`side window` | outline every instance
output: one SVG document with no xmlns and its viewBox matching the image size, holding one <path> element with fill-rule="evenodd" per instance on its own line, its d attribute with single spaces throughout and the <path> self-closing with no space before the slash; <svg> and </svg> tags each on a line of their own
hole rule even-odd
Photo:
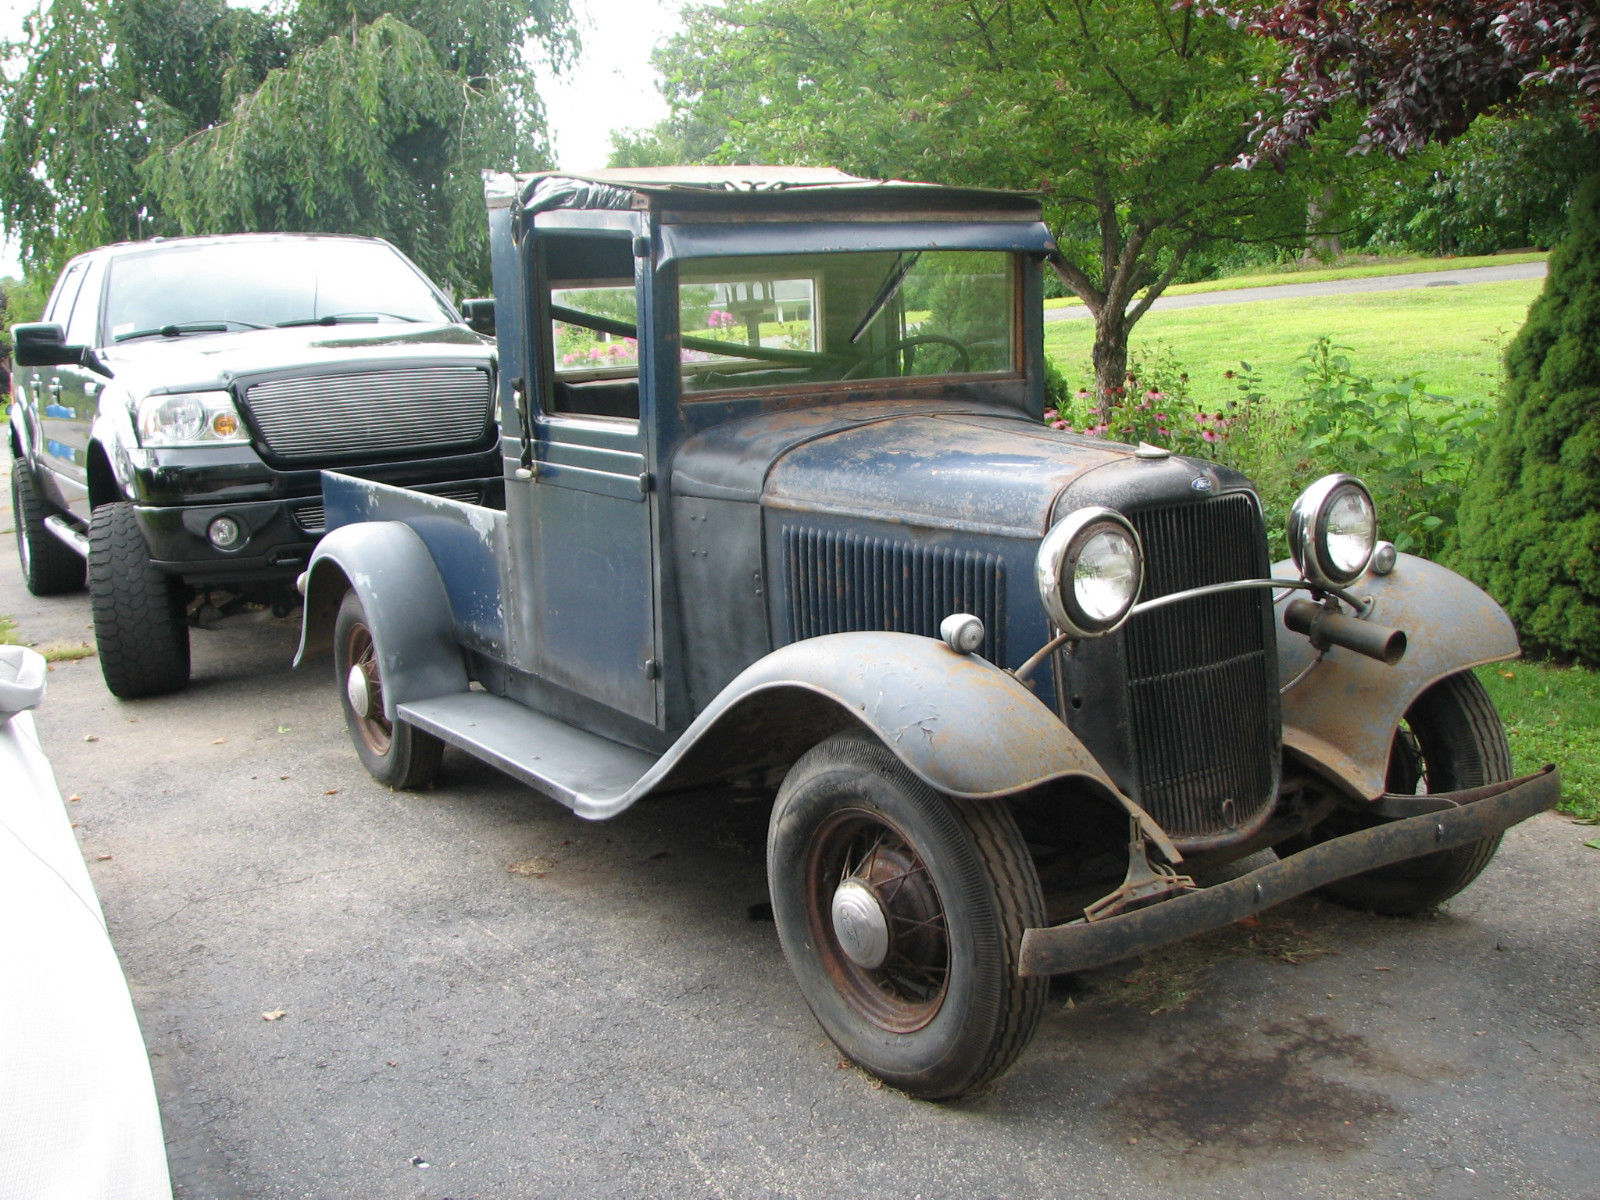
<svg viewBox="0 0 1600 1200">
<path fill-rule="evenodd" d="M 44 321 L 65 325 L 81 285 L 87 264 L 83 259 L 70 264 L 58 280 L 44 311 Z"/>
<path fill-rule="evenodd" d="M 554 414 L 635 420 L 639 417 L 637 293 L 630 239 L 545 233 L 542 238 L 549 337 L 548 351 L 552 377 L 545 398 L 546 411 Z"/>
<path fill-rule="evenodd" d="M 106 259 L 93 260 L 84 276 L 84 280 L 66 323 L 66 340 L 69 345 L 99 345 L 98 326 L 102 286 L 106 270 Z"/>
</svg>

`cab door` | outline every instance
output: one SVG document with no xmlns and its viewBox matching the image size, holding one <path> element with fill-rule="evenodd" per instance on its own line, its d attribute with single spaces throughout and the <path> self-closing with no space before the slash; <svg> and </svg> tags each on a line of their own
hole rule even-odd
<svg viewBox="0 0 1600 1200">
<path fill-rule="evenodd" d="M 65 364 L 32 369 L 29 381 L 41 431 L 41 460 L 52 477 L 42 482 L 54 502 L 87 522 L 89 515 L 88 471 L 88 445 L 104 376 L 82 365 Z M 71 264 L 45 318 L 63 325 L 67 345 L 97 347 L 102 288 L 107 264 L 102 257 Z"/>
<path fill-rule="evenodd" d="M 650 471 L 646 423 L 643 419 L 636 331 L 638 285 L 629 235 L 539 232 L 533 240 L 530 407 L 532 479 L 525 481 L 529 543 L 517 548 L 525 561 L 520 618 L 536 675 L 652 726 L 660 723 L 661 692 L 657 627 L 658 563 L 652 534 L 657 497 Z"/>
</svg>

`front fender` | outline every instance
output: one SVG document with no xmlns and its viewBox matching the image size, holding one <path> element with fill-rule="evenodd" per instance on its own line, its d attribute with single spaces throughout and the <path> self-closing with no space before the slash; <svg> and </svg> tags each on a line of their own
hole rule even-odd
<svg viewBox="0 0 1600 1200">
<path fill-rule="evenodd" d="M 1402 630 L 1407 636 L 1406 655 L 1392 667 L 1335 646 L 1313 667 L 1317 653 L 1306 637 L 1284 629 L 1280 610 L 1277 624 L 1280 688 L 1310 667 L 1309 673 L 1282 696 L 1284 745 L 1366 800 L 1383 795 L 1391 741 L 1406 710 L 1423 691 L 1442 678 L 1476 666 L 1517 656 L 1520 650 L 1512 622 L 1491 597 L 1462 576 L 1427 560 L 1401 553 L 1391 575 L 1369 575 L 1351 587 L 1354 594 L 1374 600 L 1368 618 L 1378 624 Z M 1279 563 L 1274 574 L 1294 574 L 1293 564 Z"/>
<path fill-rule="evenodd" d="M 467 691 L 468 679 L 464 658 L 455 634 L 447 593 L 433 560 L 421 538 L 405 523 L 392 522 L 357 522 L 332 530 L 317 543 L 304 579 L 305 600 L 301 638 L 293 665 L 331 648 L 334 622 L 345 591 L 354 589 L 360 599 L 372 635 L 382 680 L 385 717 L 395 721 L 397 704 Z"/>
<path fill-rule="evenodd" d="M 822 736 L 856 724 L 869 730 L 914 774 L 942 794 L 969 799 L 1000 798 L 1058 780 L 1081 779 L 1138 820 L 1147 837 L 1173 862 L 1181 859 L 1167 836 L 1145 811 L 1120 792 L 1089 751 L 1056 715 L 1011 675 L 979 657 L 959 654 L 935 639 L 895 632 L 857 632 L 828 635 L 791 643 L 760 659 L 729 683 L 634 790 L 635 795 L 716 774 L 716 767 L 764 753 L 781 762 L 791 761 Z"/>
</svg>

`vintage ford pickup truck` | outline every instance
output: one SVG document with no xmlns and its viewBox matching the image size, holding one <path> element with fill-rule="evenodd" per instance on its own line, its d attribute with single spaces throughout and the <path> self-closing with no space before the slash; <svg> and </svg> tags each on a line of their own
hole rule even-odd
<svg viewBox="0 0 1600 1200">
<path fill-rule="evenodd" d="M 1518 653 L 1513 627 L 1491 599 L 1459 576 L 1379 542 L 1371 495 L 1348 475 L 1311 481 L 1289 520 L 1293 561 L 1271 566 L 1260 503 L 1248 480 L 1215 464 L 1046 428 L 1040 264 L 1055 248 L 1035 201 L 1022 195 L 857 180 L 835 173 L 738 167 L 493 180 L 488 185 L 501 381 L 504 510 L 325 473 L 327 533 L 300 582 L 306 601 L 299 661 L 329 648 L 354 747 L 374 778 L 400 788 L 429 784 L 449 742 L 590 818 L 612 817 L 644 797 L 711 787 L 770 796 L 769 891 L 781 945 L 816 1019 L 851 1060 L 912 1095 L 952 1097 L 992 1082 L 1026 1046 L 1042 1013 L 1048 975 L 1086 969 L 1216 927 L 1313 889 L 1356 906 L 1396 913 L 1437 905 L 1480 874 L 1507 827 L 1557 802 L 1555 769 L 1514 780 L 1498 715 L 1469 668 Z M 1220 864 L 1271 848 L 1277 859 L 1207 888 L 1194 883 Z"/>
</svg>

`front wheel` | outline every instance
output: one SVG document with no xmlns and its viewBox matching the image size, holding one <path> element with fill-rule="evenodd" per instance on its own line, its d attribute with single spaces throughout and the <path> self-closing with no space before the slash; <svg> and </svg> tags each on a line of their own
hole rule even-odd
<svg viewBox="0 0 1600 1200">
<path fill-rule="evenodd" d="M 977 803 L 941 796 L 908 772 L 889 750 L 866 735 L 837 735 L 808 752 L 789 772 L 775 802 L 768 835 L 768 870 L 773 912 L 783 950 L 810 1008 L 827 1034 L 850 1059 L 889 1084 L 927 1100 L 958 1096 L 982 1087 L 1003 1073 L 1029 1043 L 1042 1012 L 1048 983 L 1017 974 L 1022 933 L 1045 922 L 1042 894 L 1033 863 L 1009 810 L 1001 802 Z"/>
<path fill-rule="evenodd" d="M 166 694 L 184 688 L 190 676 L 190 645 L 183 583 L 154 566 L 131 503 L 119 502 L 99 506 L 92 512 L 87 573 L 98 656 L 106 684 L 113 695 L 125 700 Z"/>
<path fill-rule="evenodd" d="M 1512 778 L 1511 757 L 1500 718 L 1479 680 L 1468 671 L 1441 680 L 1417 698 L 1406 712 L 1392 744 L 1386 786 L 1390 793 L 1423 794 L 1467 789 Z M 1321 894 L 1345 906 L 1388 915 L 1406 915 L 1431 909 L 1466 888 L 1486 867 L 1502 841 L 1499 834 L 1460 847 L 1401 862 L 1338 881 L 1321 889 Z M 1375 819 L 1356 812 L 1340 809 L 1310 833 L 1313 843 L 1373 826 Z"/>
<path fill-rule="evenodd" d="M 50 515 L 49 506 L 38 493 L 26 461 L 18 458 L 12 462 L 11 493 L 13 516 L 20 565 L 25 585 L 35 596 L 49 596 L 77 591 L 83 587 L 85 579 L 85 563 L 82 557 L 48 531 L 43 521 Z"/>
<path fill-rule="evenodd" d="M 358 595 L 352 590 L 345 595 L 335 620 L 334 643 L 335 674 L 347 727 L 356 750 L 367 772 L 377 781 L 395 789 L 420 789 L 430 786 L 438 774 L 444 745 L 439 739 L 402 721 L 391 721 L 385 716 L 383 682 L 373 634 Z"/>
</svg>

